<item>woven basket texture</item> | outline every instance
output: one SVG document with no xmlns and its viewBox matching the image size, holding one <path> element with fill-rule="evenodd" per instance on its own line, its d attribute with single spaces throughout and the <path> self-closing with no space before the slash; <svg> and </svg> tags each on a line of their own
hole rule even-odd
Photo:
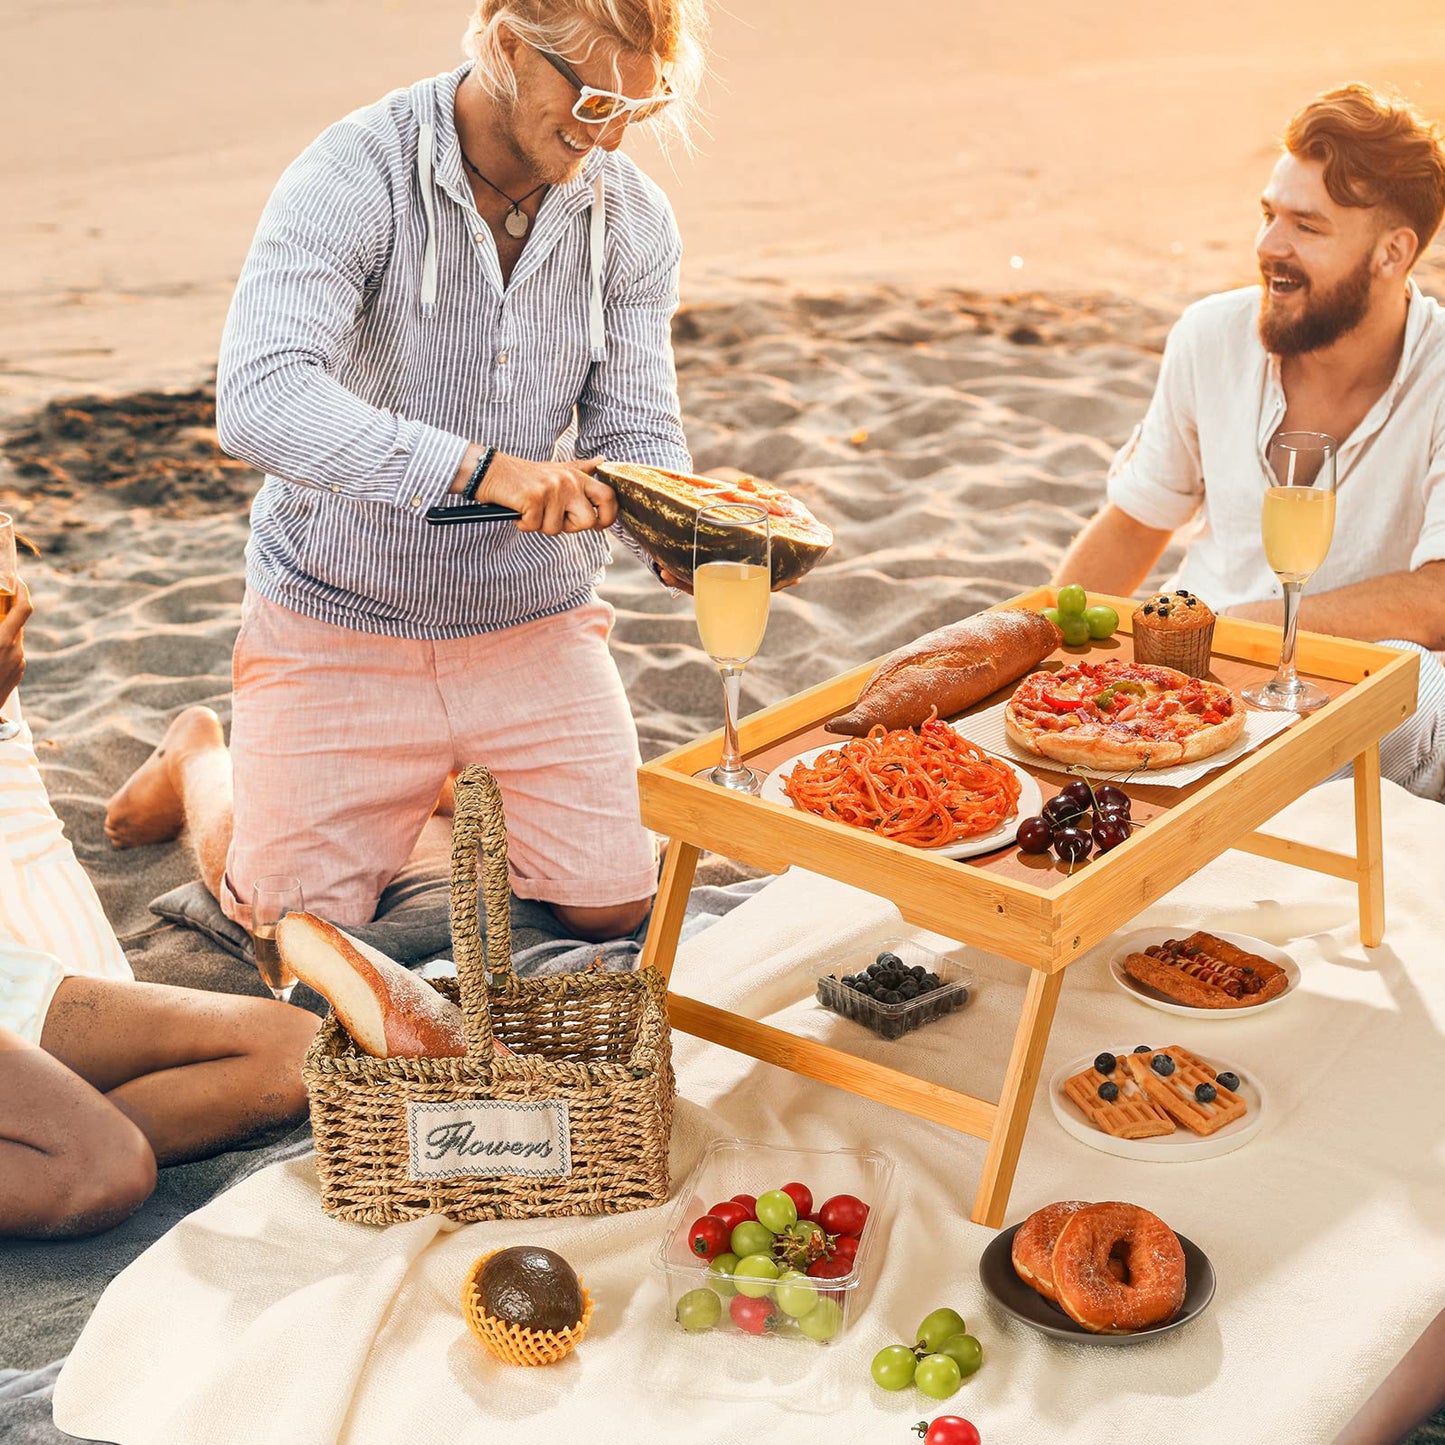
<svg viewBox="0 0 1445 1445">
<path fill-rule="evenodd" d="M 457 979 L 431 982 L 462 1006 L 468 1051 L 463 1058 L 375 1059 L 359 1049 L 332 1015 L 320 1030 L 304 1062 L 324 1209 L 336 1218 L 385 1225 L 434 1212 L 464 1220 L 612 1213 L 653 1206 L 669 1197 L 668 1157 L 675 1086 L 663 981 L 654 969 L 519 979 L 512 967 L 505 819 L 499 787 L 484 766 L 472 765 L 456 781 L 450 905 Z M 502 1174 L 416 1181 L 409 1174 L 408 1103 L 529 1102 L 560 1099 L 568 1108 L 572 1173 L 555 1179 Z M 483 950 L 477 883 L 479 861 L 486 912 L 486 944 Z"/>
</svg>

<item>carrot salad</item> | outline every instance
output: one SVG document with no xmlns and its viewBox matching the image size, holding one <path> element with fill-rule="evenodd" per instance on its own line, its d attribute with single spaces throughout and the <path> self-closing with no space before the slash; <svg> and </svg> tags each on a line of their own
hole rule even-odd
<svg viewBox="0 0 1445 1445">
<path fill-rule="evenodd" d="M 783 781 L 783 791 L 796 806 L 830 820 L 866 829 L 891 840 L 919 847 L 936 847 L 987 834 L 1015 812 L 1022 787 L 1014 771 L 932 716 L 916 730 L 873 728 L 868 735 L 823 751 L 810 766 L 797 765 Z"/>
</svg>

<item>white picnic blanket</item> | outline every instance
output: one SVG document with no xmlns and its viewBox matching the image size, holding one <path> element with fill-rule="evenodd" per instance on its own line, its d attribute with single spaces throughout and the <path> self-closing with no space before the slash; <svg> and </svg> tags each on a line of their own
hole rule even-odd
<svg viewBox="0 0 1445 1445">
<path fill-rule="evenodd" d="M 1055 1198 L 1127 1199 L 1148 1206 L 1211 1255 L 1219 1292 L 1204 1316 L 1159 1341 L 1126 1347 L 1061 1344 L 993 1312 L 977 1280 L 977 1260 L 994 1233 L 967 1220 L 984 1144 L 680 1035 L 675 1040 L 680 1097 L 672 1160 L 676 1186 L 710 1137 L 734 1134 L 781 1144 L 878 1147 L 896 1160 L 896 1222 L 870 1308 L 834 1345 L 682 1333 L 672 1324 L 654 1256 L 667 1212 L 460 1227 L 432 1218 L 385 1230 L 333 1222 L 321 1214 L 310 1160 L 267 1169 L 183 1221 L 110 1284 L 55 1387 L 55 1422 L 69 1433 L 129 1445 L 213 1442 L 240 1445 L 536 1440 L 904 1442 L 912 1422 L 951 1412 L 972 1418 L 986 1442 L 1098 1442 L 1120 1434 L 1192 1445 L 1328 1443 L 1445 1303 L 1445 963 L 1440 956 L 1445 810 L 1386 784 L 1388 936 L 1369 953 L 1358 942 L 1353 889 L 1341 882 L 1239 854 L 1226 854 L 1137 921 L 1245 932 L 1287 947 L 1304 971 L 1300 992 L 1269 1012 L 1217 1022 L 1170 1017 L 1124 995 L 1105 972 L 1107 945 L 1069 969 L 1043 1074 L 1097 1048 L 1173 1043 L 1236 1059 L 1267 1083 L 1272 1112 L 1255 1140 L 1226 1157 L 1183 1165 L 1113 1159 L 1066 1135 L 1039 1097 L 1014 1188 L 1010 1221 Z M 996 1098 L 1024 984 L 1024 969 L 969 950 L 980 985 L 970 1008 L 889 1044 L 815 1006 L 814 969 L 899 929 L 889 904 L 795 870 L 685 946 L 675 979 L 681 990 Z M 556 1248 L 576 1265 L 597 1301 L 589 1338 L 561 1365 L 531 1371 L 494 1363 L 467 1334 L 457 1297 L 467 1264 L 487 1249 L 524 1241 Z M 942 1304 L 958 1307 L 985 1346 L 984 1368 L 947 1403 L 881 1391 L 869 1381 L 870 1358 Z M 1324 844 L 1350 846 L 1350 782 L 1318 788 L 1276 821 L 1275 830 Z"/>
</svg>

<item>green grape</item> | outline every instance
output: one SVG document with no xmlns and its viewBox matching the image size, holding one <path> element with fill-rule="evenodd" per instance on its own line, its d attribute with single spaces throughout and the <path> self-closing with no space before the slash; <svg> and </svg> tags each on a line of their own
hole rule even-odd
<svg viewBox="0 0 1445 1445">
<path fill-rule="evenodd" d="M 962 1377 L 967 1378 L 976 1372 L 981 1366 L 983 1355 L 981 1344 L 976 1337 L 966 1333 L 960 1333 L 952 1336 L 943 1343 L 938 1352 L 951 1357 L 958 1366 Z"/>
<path fill-rule="evenodd" d="M 946 1354 L 936 1353 L 925 1356 L 917 1365 L 913 1381 L 921 1392 L 933 1399 L 944 1399 L 952 1395 L 961 1385 L 962 1376 L 958 1363 Z"/>
<path fill-rule="evenodd" d="M 785 1231 L 793 1239 L 805 1243 L 813 1236 L 824 1232 L 821 1225 L 814 1221 L 799 1219 Z"/>
<path fill-rule="evenodd" d="M 737 1225 L 730 1236 L 729 1251 L 740 1259 L 752 1255 L 770 1253 L 773 1242 L 773 1233 L 757 1221 L 748 1220 Z"/>
<path fill-rule="evenodd" d="M 871 1374 L 875 1382 L 887 1390 L 902 1390 L 913 1382 L 917 1362 L 912 1350 L 905 1345 L 897 1344 L 888 1346 L 878 1352 L 872 1361 Z"/>
<path fill-rule="evenodd" d="M 1077 584 L 1071 584 L 1059 589 L 1057 601 L 1058 612 L 1063 616 L 1082 616 L 1087 605 L 1087 595 L 1084 588 Z"/>
<path fill-rule="evenodd" d="M 722 1301 L 714 1290 L 707 1288 L 697 1288 L 687 1292 L 677 1301 L 676 1318 L 685 1330 L 699 1332 L 711 1329 L 718 1324 L 722 1314 Z"/>
<path fill-rule="evenodd" d="M 751 1298 L 761 1298 L 771 1293 L 779 1273 L 779 1268 L 769 1256 L 761 1254 L 753 1254 L 740 1259 L 734 1269 L 734 1284 L 738 1292 Z"/>
<path fill-rule="evenodd" d="M 1040 615 L 1053 623 L 1057 626 L 1061 626 L 1061 617 L 1058 609 L 1054 607 L 1046 607 L 1041 609 Z"/>
<path fill-rule="evenodd" d="M 938 1351 L 946 1340 L 952 1336 L 966 1332 L 966 1323 L 959 1313 L 950 1308 L 938 1308 L 929 1313 L 918 1326 L 915 1337 L 930 1353 Z"/>
<path fill-rule="evenodd" d="M 756 1207 L 758 1221 L 776 1235 L 796 1223 L 798 1218 L 796 1204 L 789 1195 L 780 1190 L 771 1190 L 758 1197 Z"/>
<path fill-rule="evenodd" d="M 709 1281 L 711 1288 L 724 1298 L 732 1297 L 737 1291 L 734 1281 L 729 1277 L 735 1269 L 739 1261 L 737 1256 L 731 1253 L 724 1253 L 715 1257 L 709 1264 L 709 1272 L 712 1277 Z"/>
<path fill-rule="evenodd" d="M 1066 646 L 1080 646 L 1091 640 L 1088 625 L 1082 616 L 1074 615 L 1064 615 L 1059 624 Z"/>
<path fill-rule="evenodd" d="M 790 1269 L 783 1272 L 778 1278 L 775 1295 L 779 1310 L 796 1319 L 800 1319 L 817 1307 L 820 1297 L 810 1278 L 800 1271 Z"/>
<path fill-rule="evenodd" d="M 1083 614 L 1091 638 L 1095 640 L 1104 640 L 1112 636 L 1119 626 L 1119 617 L 1117 611 L 1109 606 L 1101 604 L 1087 607 Z"/>
<path fill-rule="evenodd" d="M 842 1327 L 844 1315 L 842 1307 L 833 1299 L 819 1298 L 815 1307 L 797 1321 L 799 1329 L 807 1337 L 824 1343 L 834 1338 Z"/>
</svg>

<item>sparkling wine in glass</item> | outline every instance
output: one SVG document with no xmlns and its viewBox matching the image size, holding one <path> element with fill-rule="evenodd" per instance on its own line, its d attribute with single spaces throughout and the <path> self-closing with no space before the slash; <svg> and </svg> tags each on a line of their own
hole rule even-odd
<svg viewBox="0 0 1445 1445">
<path fill-rule="evenodd" d="M 19 593 L 19 580 L 13 519 L 7 514 L 0 513 L 0 621 L 8 614 Z M 0 717 L 0 742 L 15 737 L 20 731 L 20 722 Z M 5 698 L 0 698 L 0 705 L 4 702 Z"/>
<path fill-rule="evenodd" d="M 276 938 L 278 924 L 289 912 L 302 910 L 304 906 L 300 879 L 287 875 L 268 875 L 257 879 L 253 885 L 251 933 L 257 969 L 264 983 L 278 1000 L 288 1003 L 297 979 L 282 960 Z"/>
<path fill-rule="evenodd" d="M 764 777 L 744 763 L 738 746 L 737 725 L 742 671 L 761 646 L 768 617 L 771 583 L 769 518 L 766 508 L 752 503 L 727 502 L 701 508 L 695 521 L 693 591 L 701 644 L 719 668 L 724 686 L 725 714 L 723 753 L 718 765 L 697 775 L 720 786 L 745 793 L 758 793 Z"/>
<path fill-rule="evenodd" d="M 1281 432 L 1269 443 L 1268 455 L 1272 482 L 1263 501 L 1262 530 L 1266 558 L 1284 588 L 1285 613 L 1281 657 L 1276 675 L 1268 683 L 1243 690 L 1244 699 L 1259 709 L 1305 713 L 1329 702 L 1331 694 L 1297 677 L 1295 662 L 1298 603 L 1305 584 L 1323 562 L 1329 550 L 1334 530 L 1337 468 L 1335 439 L 1327 434 L 1311 432 Z"/>
</svg>

